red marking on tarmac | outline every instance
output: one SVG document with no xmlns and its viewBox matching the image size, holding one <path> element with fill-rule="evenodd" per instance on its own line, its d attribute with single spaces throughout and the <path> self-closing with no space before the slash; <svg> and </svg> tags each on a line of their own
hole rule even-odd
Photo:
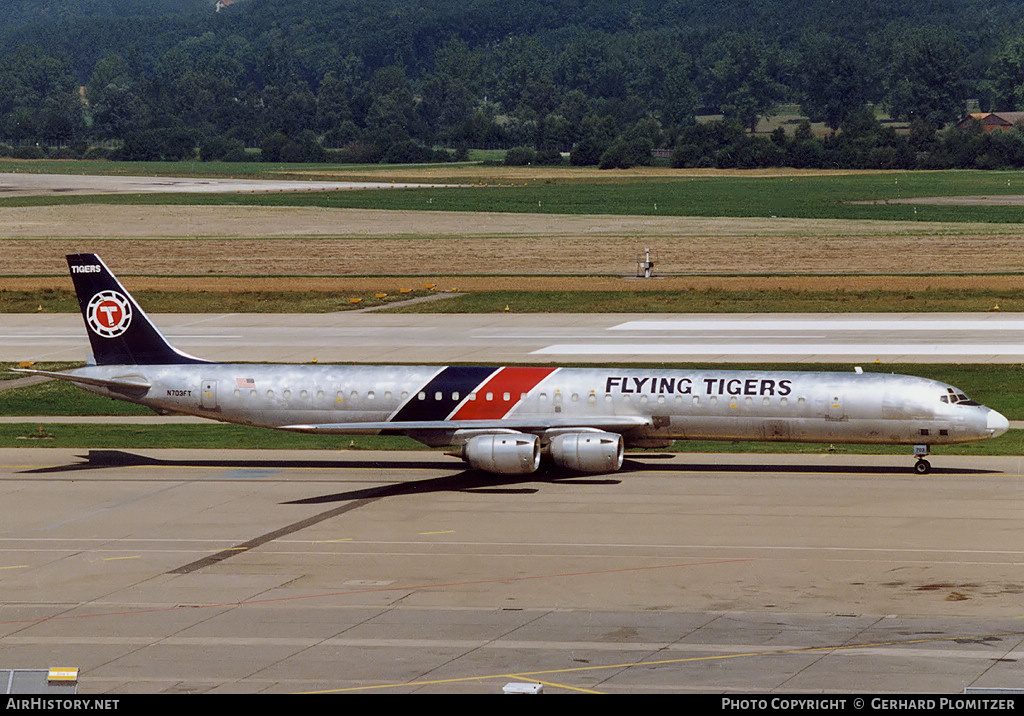
<svg viewBox="0 0 1024 716">
<path fill-rule="evenodd" d="M 476 389 L 476 400 L 466 400 L 449 419 L 460 420 L 500 419 L 506 416 L 521 399 L 522 395 L 528 393 L 557 368 L 531 367 L 504 367 L 499 370 L 480 386 Z"/>
</svg>

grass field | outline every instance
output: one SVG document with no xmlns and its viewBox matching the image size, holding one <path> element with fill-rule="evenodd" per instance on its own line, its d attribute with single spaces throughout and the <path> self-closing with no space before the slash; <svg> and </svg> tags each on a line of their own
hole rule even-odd
<svg viewBox="0 0 1024 716">
<path fill-rule="evenodd" d="M 387 312 L 416 313 L 496 313 L 508 310 L 520 313 L 683 313 L 838 312 L 966 312 L 989 311 L 1024 312 L 1024 288 L 1017 290 L 973 289 L 864 290 L 860 291 L 758 290 L 713 289 L 676 291 L 473 291 L 432 302 L 403 304 L 405 300 L 430 294 L 422 289 L 405 294 L 392 293 L 381 299 L 369 291 L 275 291 L 222 292 L 218 291 L 132 291 L 148 313 L 322 313 L 388 305 Z M 71 290 L 46 289 L 33 291 L 0 289 L 0 313 L 77 312 L 77 302 Z"/>
<path fill-rule="evenodd" d="M 1000 311 L 1024 311 L 1024 289 L 1004 291 L 984 289 L 970 290 L 935 289 L 905 290 L 822 291 L 802 290 L 744 290 L 706 289 L 693 291 L 595 292 L 582 291 L 542 292 L 510 291 L 475 292 L 434 303 L 396 306 L 388 311 L 407 313 L 496 313 L 507 309 L 522 313 L 738 313 L 791 312 L 811 313 L 824 312 L 959 312 L 990 311 L 997 305 Z"/>
</svg>

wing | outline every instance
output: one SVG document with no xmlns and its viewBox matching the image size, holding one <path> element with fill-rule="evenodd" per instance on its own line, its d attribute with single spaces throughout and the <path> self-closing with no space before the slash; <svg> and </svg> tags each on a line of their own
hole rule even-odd
<svg viewBox="0 0 1024 716">
<path fill-rule="evenodd" d="M 400 433 L 416 431 L 454 431 L 461 430 L 484 431 L 492 430 L 496 431 L 513 430 L 525 432 L 539 432 L 559 428 L 590 428 L 615 432 L 653 426 L 652 418 L 644 416 L 538 416 L 495 420 L 441 420 L 300 424 L 280 426 L 282 430 L 313 434 L 348 434 L 385 432 Z"/>
</svg>

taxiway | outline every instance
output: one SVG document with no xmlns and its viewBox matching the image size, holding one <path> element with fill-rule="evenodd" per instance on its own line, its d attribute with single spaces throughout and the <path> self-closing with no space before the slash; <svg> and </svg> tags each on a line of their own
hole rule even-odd
<svg viewBox="0 0 1024 716">
<path fill-rule="evenodd" d="M 28 448 L 0 450 L 0 492 L 5 506 L 0 535 L 0 646 L 6 666 L 79 666 L 81 693 L 176 692 L 268 692 L 499 693 L 508 681 L 542 682 L 546 692 L 959 692 L 967 687 L 1018 687 L 1024 648 L 1020 539 L 1021 458 L 942 457 L 928 478 L 907 472 L 908 457 L 764 455 L 630 454 L 622 473 L 567 479 L 548 472 L 516 480 L 465 472 L 462 463 L 439 452 L 93 451 Z"/>
<path fill-rule="evenodd" d="M 174 346 L 199 357 L 225 362 L 252 360 L 291 362 L 476 362 L 497 364 L 702 361 L 715 362 L 775 362 L 940 363 L 950 362 L 1009 363 L 1024 361 L 1024 313 L 906 314 L 642 314 L 406 314 L 354 311 L 319 314 L 157 314 L 153 319 Z M 31 314 L 5 314 L 0 325 L 0 361 L 45 360 L 83 360 L 89 347 L 80 314 Z"/>
</svg>

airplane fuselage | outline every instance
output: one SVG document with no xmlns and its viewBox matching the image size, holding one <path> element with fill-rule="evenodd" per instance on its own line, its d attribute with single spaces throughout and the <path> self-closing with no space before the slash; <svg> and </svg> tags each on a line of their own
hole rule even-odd
<svg viewBox="0 0 1024 716">
<path fill-rule="evenodd" d="M 449 427 L 417 432 L 416 438 L 431 445 L 458 445 L 458 425 L 471 426 L 473 420 L 560 419 L 568 422 L 608 416 L 647 418 L 646 424 L 621 431 L 627 445 L 652 447 L 673 440 L 742 440 L 937 445 L 989 438 L 999 431 L 990 409 L 967 400 L 950 386 L 928 379 L 892 374 L 789 371 L 782 372 L 592 368 L 392 366 L 201 364 L 195 365 L 91 366 L 70 373 L 111 379 L 133 377 L 149 384 L 149 390 L 128 392 L 93 386 L 82 386 L 97 393 L 146 405 L 158 411 L 196 415 L 229 422 L 273 428 L 331 424 L 337 428 L 320 432 L 401 432 L 400 427 L 413 422 L 448 421 Z M 394 424 L 365 428 L 365 424 Z"/>
</svg>

